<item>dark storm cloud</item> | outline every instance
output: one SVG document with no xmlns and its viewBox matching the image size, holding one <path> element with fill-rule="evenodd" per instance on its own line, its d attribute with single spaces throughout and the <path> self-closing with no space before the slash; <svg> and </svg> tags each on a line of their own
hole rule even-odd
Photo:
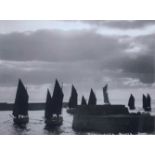
<svg viewBox="0 0 155 155">
<path fill-rule="evenodd" d="M 130 73 L 130 72 L 134 74 L 137 73 L 138 76 L 140 80 L 144 83 L 151 83 L 155 82 L 155 43 L 155 34 L 151 34 L 153 35 L 149 35 L 142 37 L 138 37 L 134 39 L 135 41 L 136 42 L 144 46 L 143 47 L 141 50 L 141 54 L 138 54 L 135 60 L 134 58 L 133 61 L 127 60 L 129 61 L 124 62 L 124 70 L 125 70 Z"/>
<path fill-rule="evenodd" d="M 2 34 L 0 36 L 0 60 L 1 58 L 0 67 L 0 81 L 1 85 L 16 83 L 19 77 L 32 84 L 38 84 L 49 83 L 57 77 L 62 81 L 67 83 L 82 82 L 80 83 L 86 82 L 90 84 L 99 82 L 102 83 L 102 79 L 106 77 L 113 79 L 126 77 L 137 78 L 144 83 L 154 83 L 154 73 L 155 68 L 154 63 L 154 52 L 155 47 L 154 42 L 154 35 L 143 36 L 134 38 L 126 37 L 128 38 L 120 37 L 110 37 L 102 35 L 97 34 L 93 31 L 70 31 L 70 32 L 51 30 L 41 30 L 39 31 L 18 33 Z M 139 51 L 134 51 L 135 47 L 138 47 Z M 130 48 L 134 48 L 131 51 Z"/>
<path fill-rule="evenodd" d="M 155 43 L 154 45 L 155 39 L 155 34 L 151 34 L 153 35 L 149 35 L 138 37 L 131 39 L 129 44 L 135 43 L 133 45 L 141 47 L 140 50 L 135 52 L 133 51 L 129 53 L 125 53 L 122 57 L 118 57 L 118 59 L 115 59 L 113 63 L 114 64 L 116 64 L 113 66 L 117 66 L 117 67 L 122 69 L 123 73 L 127 74 L 129 77 L 138 78 L 143 83 L 154 83 L 155 81 Z"/>
<path fill-rule="evenodd" d="M 61 81 L 63 81 L 67 83 L 72 83 L 79 82 L 84 80 L 88 80 L 89 76 L 90 77 L 94 78 L 94 72 L 97 68 L 97 67 L 94 62 L 88 62 L 90 61 L 82 62 L 51 62 L 31 61 L 20 62 L 12 61 L 2 61 L 1 63 L 0 72 L 1 76 L 0 77 L 0 84 L 3 85 L 16 85 L 17 81 L 18 78 L 22 78 L 26 83 L 33 84 L 39 84 L 50 83 L 55 80 L 56 76 Z"/>
<path fill-rule="evenodd" d="M 6 60 L 17 60 L 21 61 L 32 60 L 55 61 L 65 61 L 74 60 L 99 59 L 97 58 L 105 59 L 104 55 L 106 55 L 106 57 L 112 56 L 112 53 L 117 53 L 123 49 L 127 46 L 123 44 L 119 44 L 118 40 L 117 38 L 105 37 L 90 31 L 68 32 L 69 33 L 65 32 L 43 30 L 43 31 L 30 32 L 29 34 L 23 33 L 14 33 L 2 35 L 0 35 L 0 58 Z"/>
<path fill-rule="evenodd" d="M 137 57 L 139 58 L 133 59 L 127 58 L 122 61 L 121 60 L 120 66 L 123 70 L 123 72 L 127 74 L 129 77 L 141 79 L 139 80 L 143 83 L 151 83 L 155 82 L 155 67 L 154 60 L 155 60 L 153 56 L 150 56 L 144 55 L 142 56 Z"/>
<path fill-rule="evenodd" d="M 155 25 L 155 21 L 153 20 L 135 20 L 131 21 L 123 20 L 113 20 L 109 21 L 95 20 L 90 20 L 86 21 L 82 21 L 82 22 L 86 22 L 86 23 L 98 26 L 105 26 L 114 28 L 123 29 L 138 29 L 153 25 Z"/>
</svg>

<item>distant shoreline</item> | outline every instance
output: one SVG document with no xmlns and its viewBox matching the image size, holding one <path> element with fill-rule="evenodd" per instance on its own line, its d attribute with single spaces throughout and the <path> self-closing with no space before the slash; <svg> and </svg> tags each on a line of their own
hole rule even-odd
<svg viewBox="0 0 155 155">
<path fill-rule="evenodd" d="M 38 103 L 34 103 L 36 102 L 32 103 L 29 103 L 29 110 L 35 111 L 36 110 L 44 110 L 45 108 L 45 103 L 42 102 Z M 0 106 L 0 111 L 14 110 L 13 109 L 13 103 L 3 103 L 5 102 L 2 103 L 1 101 Z M 63 104 L 65 108 L 67 106 L 67 102 L 65 102 Z"/>
</svg>

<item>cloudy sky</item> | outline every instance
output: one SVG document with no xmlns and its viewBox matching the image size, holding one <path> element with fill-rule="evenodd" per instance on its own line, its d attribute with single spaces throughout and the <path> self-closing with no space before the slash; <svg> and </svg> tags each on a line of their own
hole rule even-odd
<svg viewBox="0 0 155 155">
<path fill-rule="evenodd" d="M 47 88 L 50 88 L 52 93 L 55 78 L 58 78 L 63 87 L 65 94 L 65 100 L 69 98 L 71 84 L 73 83 L 78 90 L 80 98 L 83 93 L 87 98 L 91 88 L 93 88 L 100 99 L 102 99 L 102 88 L 107 82 L 109 85 L 109 92 L 112 99 L 122 98 L 127 100 L 131 92 L 140 96 L 144 93 L 151 93 L 153 99 L 155 97 L 154 93 L 155 85 L 155 21 L 0 21 L 0 101 L 13 102 L 15 97 L 15 94 L 18 78 L 21 78 L 27 87 L 29 92 L 31 101 L 44 101 L 45 99 Z"/>
</svg>

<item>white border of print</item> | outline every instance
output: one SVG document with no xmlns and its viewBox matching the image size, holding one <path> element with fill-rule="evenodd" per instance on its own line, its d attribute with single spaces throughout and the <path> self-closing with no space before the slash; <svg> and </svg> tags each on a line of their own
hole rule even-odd
<svg viewBox="0 0 155 155">
<path fill-rule="evenodd" d="M 132 0 L 91 0 L 54 0 L 24 0 L 5 0 L 0 2 L 0 20 L 25 20 L 29 19 L 34 20 L 44 20 L 48 19 L 59 20 L 83 20 L 87 19 L 96 20 L 100 19 L 109 20 L 113 19 L 117 20 L 124 19 L 122 20 L 149 19 L 155 19 L 154 2 L 153 0 L 136 0 L 138 1 Z M 3 155 L 28 155 L 32 154 L 39 155 L 52 155 L 56 154 L 79 155 L 110 155 L 129 155 L 133 154 L 144 155 L 148 154 L 149 155 L 154 154 L 155 138 L 154 136 L 102 136 L 63 136 L 9 136 L 3 135 L 5 136 L 0 136 L 0 153 Z"/>
</svg>

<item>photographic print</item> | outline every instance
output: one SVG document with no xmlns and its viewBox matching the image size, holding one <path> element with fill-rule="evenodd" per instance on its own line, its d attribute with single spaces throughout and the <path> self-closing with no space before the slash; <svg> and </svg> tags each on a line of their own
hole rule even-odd
<svg viewBox="0 0 155 155">
<path fill-rule="evenodd" d="M 134 134 L 155 135 L 155 38 L 155 21 L 151 20 L 54 20 L 1 20 L 0 23 L 0 135 L 101 135 L 132 135 Z"/>
</svg>

